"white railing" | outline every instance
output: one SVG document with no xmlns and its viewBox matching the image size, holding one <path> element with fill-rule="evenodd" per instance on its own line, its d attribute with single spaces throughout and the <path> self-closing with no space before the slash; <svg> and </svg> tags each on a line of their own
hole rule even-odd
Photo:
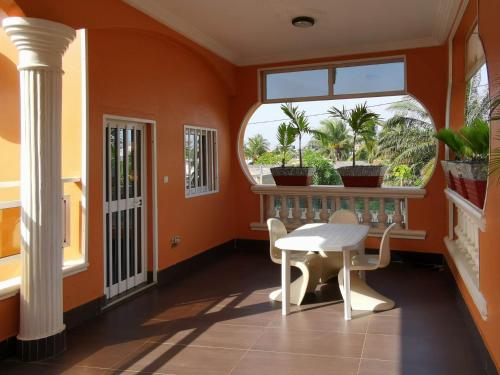
<svg viewBox="0 0 500 375">
<path fill-rule="evenodd" d="M 278 218 L 285 223 L 286 227 L 290 230 L 306 223 L 319 222 L 327 222 L 329 218 L 337 209 L 348 209 L 354 211 L 357 215 L 361 223 L 370 225 L 369 236 L 380 237 L 387 226 L 393 223 L 397 223 L 397 228 L 394 233 L 394 238 L 424 239 L 427 233 L 422 230 L 413 230 L 409 229 L 408 199 L 422 199 L 426 193 L 425 189 L 392 187 L 382 188 L 346 188 L 342 186 L 316 186 L 298 187 L 267 185 L 253 185 L 251 190 L 260 196 L 260 220 L 250 224 L 252 230 L 267 230 L 266 219 L 274 217 Z"/>
<path fill-rule="evenodd" d="M 445 194 L 449 202 L 449 231 L 448 235 L 444 240 L 453 261 L 482 316 L 486 321 L 487 317 L 487 307 L 486 302 L 480 290 L 479 276 L 480 266 L 480 248 L 479 233 L 485 231 L 485 222 L 483 211 L 463 198 L 453 190 L 449 189 L 445 189 Z"/>
</svg>

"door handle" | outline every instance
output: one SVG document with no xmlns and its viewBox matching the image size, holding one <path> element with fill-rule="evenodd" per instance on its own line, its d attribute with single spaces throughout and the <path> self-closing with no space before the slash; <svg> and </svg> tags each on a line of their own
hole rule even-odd
<svg viewBox="0 0 500 375">
<path fill-rule="evenodd" d="M 135 203 L 137 204 L 135 205 L 139 207 L 142 206 L 142 199 L 137 199 Z"/>
</svg>

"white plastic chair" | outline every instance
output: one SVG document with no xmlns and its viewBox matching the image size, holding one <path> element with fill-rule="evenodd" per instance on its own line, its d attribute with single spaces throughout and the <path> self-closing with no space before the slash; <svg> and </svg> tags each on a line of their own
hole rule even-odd
<svg viewBox="0 0 500 375">
<path fill-rule="evenodd" d="M 305 252 L 290 251 L 290 265 L 301 269 L 302 274 L 299 278 L 292 282 L 290 286 L 290 303 L 299 305 L 303 302 L 304 297 L 307 292 L 314 292 L 321 276 L 321 258 L 318 254 Z M 281 264 L 281 250 L 275 247 L 275 242 L 282 237 L 286 236 L 287 232 L 285 225 L 278 219 L 272 218 L 267 220 L 267 225 L 269 230 L 270 242 L 270 255 L 271 259 L 274 263 Z M 281 301 L 281 288 L 270 293 L 269 298 L 276 301 Z"/>
<path fill-rule="evenodd" d="M 337 275 L 339 270 L 343 267 L 343 257 L 342 253 L 326 253 L 320 250 L 319 254 L 323 259 L 323 270 L 321 280 L 323 282 L 327 282 L 331 278 Z M 329 223 L 334 224 L 359 224 L 358 218 L 356 214 L 352 211 L 344 209 L 336 210 L 329 218 Z M 358 252 L 360 253 L 364 253 L 364 243 L 360 248 Z"/>
<path fill-rule="evenodd" d="M 385 311 L 393 308 L 395 303 L 391 300 L 372 289 L 353 272 L 351 274 L 351 307 L 355 310 L 378 311 Z M 352 258 L 351 271 L 361 271 L 375 270 L 379 268 L 384 268 L 388 266 L 391 258 L 390 247 L 390 238 L 391 232 L 396 228 L 396 223 L 392 223 L 384 232 L 380 246 L 379 254 L 373 255 L 360 254 Z M 343 268 L 338 274 L 339 286 L 342 294 L 345 299 Z"/>
</svg>

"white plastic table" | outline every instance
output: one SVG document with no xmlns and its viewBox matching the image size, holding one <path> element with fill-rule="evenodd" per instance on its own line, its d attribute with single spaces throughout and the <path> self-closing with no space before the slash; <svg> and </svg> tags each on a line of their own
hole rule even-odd
<svg viewBox="0 0 500 375">
<path fill-rule="evenodd" d="M 290 251 L 310 251 L 343 252 L 343 271 L 345 291 L 344 310 L 344 316 L 345 320 L 351 320 L 350 267 L 351 260 L 350 255 L 350 251 L 358 248 L 368 235 L 369 228 L 367 225 L 355 224 L 306 224 L 293 231 L 286 236 L 276 241 L 275 246 L 282 250 L 282 273 L 281 277 L 282 291 L 282 315 L 288 315 L 290 311 Z"/>
</svg>

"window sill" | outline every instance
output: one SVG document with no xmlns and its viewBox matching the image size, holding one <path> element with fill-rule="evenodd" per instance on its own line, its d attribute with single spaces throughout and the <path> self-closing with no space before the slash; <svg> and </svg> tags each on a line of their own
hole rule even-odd
<svg viewBox="0 0 500 375">
<path fill-rule="evenodd" d="M 21 276 L 18 276 L 13 278 L 2 281 L 0 281 L 0 300 L 6 299 L 15 295 L 19 292 L 21 280 Z M 88 267 L 88 263 L 83 259 L 77 260 L 66 261 L 63 266 L 63 277 L 74 275 L 81 272 L 86 271 Z"/>
</svg>

